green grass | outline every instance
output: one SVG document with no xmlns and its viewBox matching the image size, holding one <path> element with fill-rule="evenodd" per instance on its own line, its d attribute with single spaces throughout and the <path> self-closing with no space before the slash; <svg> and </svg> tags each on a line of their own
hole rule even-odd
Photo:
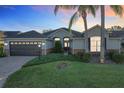
<svg viewBox="0 0 124 93">
<path fill-rule="evenodd" d="M 63 61 L 60 61 L 56 62 L 52 62 L 50 63 L 37 65 L 33 66 L 25 67 L 11 75 L 7 80 L 7 81 L 4 86 L 5 87 L 23 87 L 21 88 L 28 87 L 47 87 L 49 88 L 60 87 L 64 88 L 69 87 L 103 87 L 101 88 L 108 87 L 124 87 L 124 65 L 108 64 L 94 64 L 79 62 Z M 58 67 L 61 63 L 65 63 L 68 64 L 66 68 L 60 69 Z"/>
<path fill-rule="evenodd" d="M 38 57 L 37 57 L 34 59 L 30 61 L 26 64 L 22 67 L 25 67 L 35 65 L 37 65 L 50 62 L 63 61 L 77 61 L 81 62 L 83 61 L 79 58 L 75 56 L 71 55 L 64 55 L 61 53 L 51 53 L 53 54 L 49 54 L 45 56 L 40 57 L 40 61 Z"/>
<path fill-rule="evenodd" d="M 5 83 L 4 87 L 23 87 L 21 88 L 28 87 L 51 87 L 60 87 L 64 88 L 69 87 L 108 87 L 124 87 L 124 65 L 110 64 L 97 64 L 83 63 L 83 61 L 77 57 L 72 55 L 54 54 L 48 54 L 50 55 L 42 56 L 40 60 L 39 61 L 38 57 L 30 61 L 26 64 L 24 65 L 22 69 L 9 76 L 6 83 Z M 60 70 L 60 66 L 62 63 L 66 63 L 68 65 Z"/>
</svg>

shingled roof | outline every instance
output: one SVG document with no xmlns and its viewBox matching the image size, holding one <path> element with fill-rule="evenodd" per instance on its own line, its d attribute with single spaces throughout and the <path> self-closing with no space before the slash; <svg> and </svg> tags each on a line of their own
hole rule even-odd
<svg viewBox="0 0 124 93">
<path fill-rule="evenodd" d="M 22 33 L 18 31 L 10 31 L 4 32 L 4 34 L 6 37 L 7 38 L 42 38 L 44 36 L 42 34 L 37 32 L 38 31 L 31 30 L 33 31 L 30 31 Z"/>
<path fill-rule="evenodd" d="M 64 30 L 64 31 L 68 31 L 68 29 L 66 28 L 61 28 L 47 32 L 43 33 L 43 36 L 46 37 L 47 37 L 51 34 L 57 31 Z M 72 32 L 73 37 L 83 37 L 83 34 L 77 31 L 71 30 Z"/>
<path fill-rule="evenodd" d="M 13 38 L 17 36 L 20 32 L 21 31 L 5 31 L 4 34 L 6 38 Z"/>
<path fill-rule="evenodd" d="M 109 37 L 123 37 L 124 39 L 124 31 L 111 31 L 113 32 L 109 33 Z"/>
<path fill-rule="evenodd" d="M 42 34 L 36 31 L 32 30 L 33 31 L 30 31 L 18 34 L 16 37 L 17 38 L 42 38 L 44 36 Z"/>
</svg>

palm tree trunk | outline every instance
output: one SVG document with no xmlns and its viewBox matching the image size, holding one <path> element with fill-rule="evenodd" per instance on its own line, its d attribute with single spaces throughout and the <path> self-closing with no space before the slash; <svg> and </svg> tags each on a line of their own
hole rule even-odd
<svg viewBox="0 0 124 93">
<path fill-rule="evenodd" d="M 105 54 L 104 47 L 104 34 L 105 20 L 105 10 L 104 5 L 101 5 L 101 46 L 100 59 L 100 63 L 104 63 L 104 52 Z"/>
<path fill-rule="evenodd" d="M 85 39 L 85 51 L 86 53 L 89 52 L 88 47 L 88 43 L 87 30 L 88 30 L 87 25 L 87 21 L 86 17 L 87 17 L 86 13 L 84 11 L 84 15 L 83 13 L 82 16 L 84 23 L 85 33 L 85 37 L 84 35 Z"/>
</svg>

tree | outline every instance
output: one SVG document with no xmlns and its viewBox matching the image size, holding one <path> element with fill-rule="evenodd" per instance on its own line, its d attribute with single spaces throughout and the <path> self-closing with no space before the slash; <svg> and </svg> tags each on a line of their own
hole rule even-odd
<svg viewBox="0 0 124 93">
<path fill-rule="evenodd" d="M 87 14 L 89 14 L 89 13 L 93 15 L 95 18 L 96 12 L 96 11 L 98 8 L 98 6 L 94 5 L 56 5 L 55 8 L 54 12 L 55 14 L 56 15 L 59 9 L 65 9 L 72 10 L 72 9 L 77 11 L 72 15 L 72 16 L 69 23 L 69 27 L 68 27 L 70 32 L 71 32 L 71 28 L 73 24 L 74 23 L 81 17 L 82 18 L 84 22 L 84 27 L 86 32 L 88 30 L 87 23 Z M 87 33 L 85 33 L 85 48 L 87 49 L 86 52 L 88 52 L 88 45 L 87 41 L 88 43 Z"/>
<path fill-rule="evenodd" d="M 103 50 L 105 50 L 104 46 L 105 44 L 104 40 L 105 36 L 104 34 L 105 24 L 105 6 L 103 5 L 100 6 L 101 12 L 101 46 L 100 59 L 100 63 L 104 63 L 105 59 L 104 57 L 105 51 Z M 113 10 L 116 15 L 122 16 L 123 14 L 123 10 L 122 6 L 118 5 L 110 5 L 109 7 Z"/>
</svg>

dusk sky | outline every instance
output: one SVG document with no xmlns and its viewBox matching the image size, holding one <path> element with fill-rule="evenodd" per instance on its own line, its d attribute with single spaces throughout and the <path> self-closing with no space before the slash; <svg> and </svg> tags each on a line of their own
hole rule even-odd
<svg viewBox="0 0 124 93">
<path fill-rule="evenodd" d="M 9 31 L 23 31 L 36 30 L 40 32 L 45 29 L 56 29 L 62 27 L 68 27 L 69 20 L 72 15 L 74 12 L 75 11 L 62 10 L 61 9 L 55 17 L 54 12 L 54 7 L 56 6 L 48 6 L 44 5 L 40 6 L 28 6 L 20 5 L 18 6 L 0 6 L 0 30 Z M 106 8 L 106 20 L 105 18 L 106 24 L 106 28 L 116 25 L 120 25 L 120 26 L 124 27 L 124 17 L 119 18 L 121 17 L 115 16 L 115 15 L 107 5 Z M 87 18 L 88 22 L 88 28 L 89 28 L 97 24 L 100 24 L 100 10 L 97 11 L 97 16 L 95 18 L 91 15 L 89 14 Z M 82 21 L 81 17 L 73 26 L 72 29 L 79 31 L 84 31 L 83 19 Z"/>
</svg>

